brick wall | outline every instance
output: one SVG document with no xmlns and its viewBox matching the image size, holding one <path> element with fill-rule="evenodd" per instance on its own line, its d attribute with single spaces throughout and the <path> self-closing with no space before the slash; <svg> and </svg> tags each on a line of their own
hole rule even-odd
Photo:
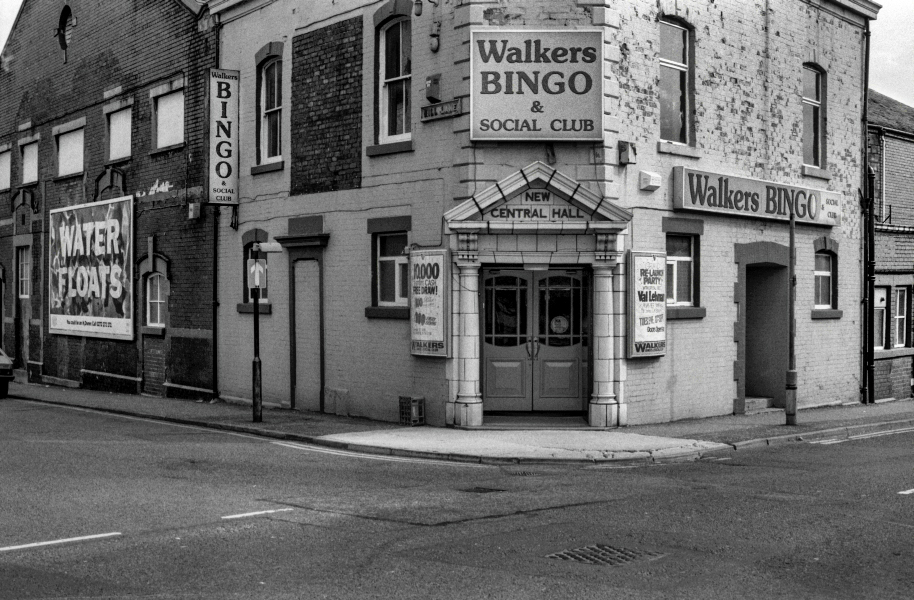
<svg viewBox="0 0 914 600">
<path fill-rule="evenodd" d="M 297 36 L 293 39 L 292 62 L 292 93 L 294 98 L 291 116 L 292 151 L 291 194 L 305 194 L 361 187 L 361 166 L 363 57 L 361 52 L 362 36 L 362 18 L 356 17 Z"/>
<path fill-rule="evenodd" d="M 47 334 L 47 231 L 49 210 L 94 200 L 96 178 L 103 174 L 107 160 L 106 119 L 102 106 L 116 100 L 132 99 L 132 157 L 114 165 L 124 173 L 126 186 L 107 191 L 100 199 L 134 194 L 134 261 L 146 256 L 149 237 L 155 236 L 155 252 L 169 260 L 171 291 L 168 301 L 170 321 L 165 340 L 165 371 L 168 382 L 204 388 L 212 386 L 211 367 L 192 372 L 174 368 L 211 352 L 212 310 L 212 216 L 204 209 L 201 219 L 187 220 L 187 202 L 199 200 L 206 173 L 207 124 L 205 98 L 208 68 L 216 65 L 216 32 L 199 32 L 196 17 L 179 2 L 148 0 L 124 3 L 70 3 L 77 20 L 66 56 L 49 32 L 56 28 L 62 4 L 51 0 L 31 0 L 25 4 L 7 46 L 8 68 L 0 73 L 0 142 L 13 144 L 12 181 L 14 189 L 21 180 L 21 162 L 15 142 L 24 135 L 39 134 L 39 170 L 40 212 L 33 226 L 33 283 L 30 358 L 43 368 L 35 373 L 82 381 L 85 386 L 139 390 L 133 380 L 102 376 L 82 377 L 83 369 L 138 379 L 143 377 L 140 351 L 143 320 L 143 282 L 135 279 L 133 301 L 136 341 L 120 341 Z M 151 89 L 182 76 L 184 84 L 184 145 L 164 152 L 153 152 Z M 56 147 L 52 127 L 84 117 L 84 175 L 57 179 Z M 0 192 L 0 261 L 11 273 L 12 259 L 9 192 Z M 13 350 L 12 319 L 6 318 L 3 346 Z M 13 295 L 4 294 L 4 316 L 12 316 Z M 30 130 L 17 132 L 18 125 L 30 120 Z M 121 90 L 106 98 L 104 93 L 118 86 Z"/>
</svg>

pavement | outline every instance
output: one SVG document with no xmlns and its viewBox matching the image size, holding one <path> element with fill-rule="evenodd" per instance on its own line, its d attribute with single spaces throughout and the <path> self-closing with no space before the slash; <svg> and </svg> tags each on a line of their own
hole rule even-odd
<svg viewBox="0 0 914 600">
<path fill-rule="evenodd" d="M 388 422 L 294 410 L 264 407 L 261 423 L 253 423 L 251 406 L 214 401 L 208 402 L 112 393 L 35 384 L 10 383 L 9 398 L 87 409 L 323 446 L 354 452 L 489 464 L 548 463 L 566 464 L 621 463 L 643 464 L 721 457 L 764 446 L 821 440 L 837 440 L 895 431 L 914 430 L 914 403 L 911 399 L 870 405 L 852 404 L 798 410 L 796 426 L 786 426 L 783 411 L 775 410 L 749 415 L 715 417 L 603 430 L 580 428 L 495 429 L 475 430 L 421 426 L 410 427 Z"/>
</svg>

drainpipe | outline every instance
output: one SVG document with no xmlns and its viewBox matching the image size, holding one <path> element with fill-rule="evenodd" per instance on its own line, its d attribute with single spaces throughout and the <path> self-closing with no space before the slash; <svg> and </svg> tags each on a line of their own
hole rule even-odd
<svg viewBox="0 0 914 600">
<path fill-rule="evenodd" d="M 870 44 L 871 33 L 869 19 L 865 25 L 864 41 L 863 104 L 863 158 L 865 178 L 864 211 L 864 284 L 862 305 L 864 313 L 863 324 L 863 384 L 861 390 L 863 404 L 874 403 L 874 354 L 873 339 L 874 325 L 873 302 L 875 291 L 875 216 L 874 212 L 875 196 L 875 172 L 869 164 L 868 137 L 868 99 Z"/>
<path fill-rule="evenodd" d="M 218 259 L 219 253 L 218 241 L 219 221 L 220 211 L 218 206 L 213 206 L 213 249 L 212 272 L 212 379 L 213 399 L 219 399 L 218 372 L 218 272 L 219 263 Z M 218 69 L 220 65 L 221 31 L 221 22 L 214 25 L 215 47 L 215 53 L 214 62 Z"/>
</svg>

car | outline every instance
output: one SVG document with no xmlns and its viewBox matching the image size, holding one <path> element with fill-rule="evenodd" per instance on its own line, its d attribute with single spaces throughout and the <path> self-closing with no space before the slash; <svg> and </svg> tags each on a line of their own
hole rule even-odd
<svg viewBox="0 0 914 600">
<path fill-rule="evenodd" d="M 8 394 L 9 384 L 14 378 L 13 369 L 13 362 L 4 351 L 0 348 L 0 399 L 6 398 Z"/>
</svg>

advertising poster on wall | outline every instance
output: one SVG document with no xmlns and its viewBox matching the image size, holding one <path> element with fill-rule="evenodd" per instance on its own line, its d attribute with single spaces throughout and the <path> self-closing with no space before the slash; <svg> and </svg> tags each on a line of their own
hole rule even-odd
<svg viewBox="0 0 914 600">
<path fill-rule="evenodd" d="M 488 27 L 471 32 L 471 140 L 525 141 L 538 140 L 573 141 L 599 141 L 603 139 L 603 31 L 598 29 L 515 30 Z"/>
<path fill-rule="evenodd" d="M 421 356 L 448 357 L 447 323 L 448 319 L 447 306 L 449 276 L 447 271 L 448 259 L 447 249 L 436 250 L 415 250 L 410 253 L 410 262 L 409 266 L 410 282 L 411 354 Z"/>
<path fill-rule="evenodd" d="M 663 356 L 666 352 L 666 253 L 631 251 L 629 257 L 629 281 L 628 358 Z"/>
<path fill-rule="evenodd" d="M 133 195 L 120 198 L 51 210 L 49 226 L 49 333 L 128 340 L 133 340 Z"/>
</svg>

